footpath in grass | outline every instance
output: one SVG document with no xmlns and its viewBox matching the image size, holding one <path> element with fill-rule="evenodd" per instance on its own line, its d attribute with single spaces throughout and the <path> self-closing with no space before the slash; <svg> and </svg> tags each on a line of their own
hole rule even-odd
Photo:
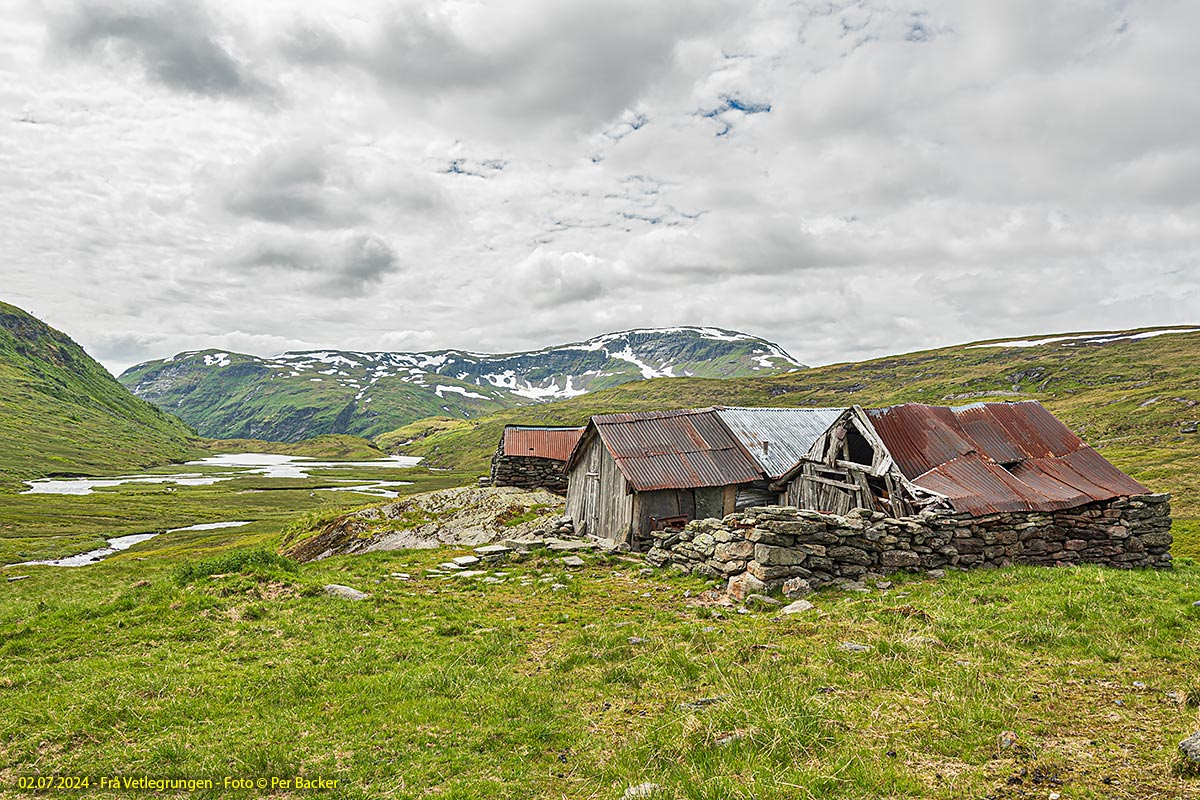
<svg viewBox="0 0 1200 800">
<path fill-rule="evenodd" d="M 939 581 L 897 578 L 893 587 L 864 594 L 823 591 L 809 612 L 783 616 L 776 607 L 744 614 L 716 603 L 706 584 L 617 557 L 590 556 L 587 567 L 570 571 L 553 555 L 488 566 L 472 577 L 442 577 L 425 572 L 464 549 L 379 553 L 294 566 L 265 553 L 243 557 L 227 550 L 207 562 L 135 550 L 96 566 L 76 570 L 28 568 L 29 579 L 0 586 L 0 794 L 16 797 L 19 777 L 49 773 L 204 778 L 290 776 L 338 780 L 320 796 L 355 798 L 621 798 L 629 787 L 655 783 L 664 798 L 864 798 L 925 797 L 1200 798 L 1200 780 L 1183 773 L 1176 744 L 1199 727 L 1200 567 L 1189 561 L 1168 572 L 1020 568 L 950 575 Z M 346 584 L 370 594 L 360 603 L 328 595 L 323 585 Z M 216 789 L 163 796 L 259 796 Z M 93 788 L 79 797 L 125 796 Z"/>
</svg>

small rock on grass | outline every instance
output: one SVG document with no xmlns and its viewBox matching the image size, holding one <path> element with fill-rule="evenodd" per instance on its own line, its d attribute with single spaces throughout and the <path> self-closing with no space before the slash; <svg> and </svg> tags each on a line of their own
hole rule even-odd
<svg viewBox="0 0 1200 800">
<path fill-rule="evenodd" d="M 468 555 L 459 556 L 452 559 L 453 563 L 461 567 L 471 566 L 479 563 L 480 561 L 479 557 Z"/>
<path fill-rule="evenodd" d="M 941 569 L 931 569 L 933 570 L 928 570 L 926 574 L 928 578 L 933 579 L 939 579 L 944 578 L 946 574 L 945 570 Z"/>
<path fill-rule="evenodd" d="M 1200 732 L 1198 732 L 1182 741 L 1179 746 L 1181 751 L 1191 764 L 1197 768 L 1200 768 Z"/>
<path fill-rule="evenodd" d="M 1197 600 L 1192 604 L 1194 608 L 1195 607 L 1200 608 L 1200 600 Z"/>
<path fill-rule="evenodd" d="M 15 582 L 28 579 L 31 576 L 27 575 L 16 575 L 7 577 L 7 582 Z"/>
<path fill-rule="evenodd" d="M 840 643 L 837 649 L 848 652 L 867 652 L 872 649 L 870 646 L 850 641 Z"/>
<path fill-rule="evenodd" d="M 648 782 L 632 786 L 627 788 L 622 796 L 622 800 L 641 800 L 654 797 L 660 793 L 662 787 L 658 784 Z"/>
<path fill-rule="evenodd" d="M 368 598 L 367 594 L 348 586 L 336 584 L 329 584 L 324 586 L 326 593 L 332 596 L 354 601 L 361 601 Z"/>
<path fill-rule="evenodd" d="M 815 608 L 814 604 L 804 599 L 800 599 L 793 602 L 781 609 L 781 613 L 786 614 L 795 614 L 804 612 Z"/>
<path fill-rule="evenodd" d="M 765 595 L 755 593 L 748 595 L 745 599 L 745 603 L 747 607 L 774 607 L 781 606 L 783 602 Z"/>
<path fill-rule="evenodd" d="M 570 555 L 572 556 L 567 556 L 561 559 L 563 564 L 568 567 L 577 568 L 585 566 L 585 562 L 578 556 Z"/>
</svg>

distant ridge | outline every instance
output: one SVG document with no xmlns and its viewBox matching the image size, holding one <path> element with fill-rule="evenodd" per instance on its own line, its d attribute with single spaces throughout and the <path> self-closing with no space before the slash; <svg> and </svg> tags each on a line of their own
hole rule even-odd
<svg viewBox="0 0 1200 800">
<path fill-rule="evenodd" d="M 137 365 L 119 377 L 132 392 L 183 419 L 207 437 L 295 441 L 319 434 L 338 433 L 372 436 L 430 416 L 469 418 L 510 407 L 573 397 L 639 380 L 663 377 L 731 378 L 775 374 L 806 368 L 776 344 L 749 334 L 713 327 L 683 326 L 627 330 L 527 352 L 492 355 L 460 350 L 421 352 L 370 352 L 327 350 L 291 352 L 268 358 L 216 350 L 191 351 Z"/>
</svg>

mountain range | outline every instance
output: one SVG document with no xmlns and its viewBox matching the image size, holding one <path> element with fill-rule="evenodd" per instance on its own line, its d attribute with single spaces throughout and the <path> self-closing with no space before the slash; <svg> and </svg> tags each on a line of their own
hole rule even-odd
<svg viewBox="0 0 1200 800">
<path fill-rule="evenodd" d="M 806 368 L 777 345 L 753 335 L 718 328 L 684 326 L 623 331 L 534 351 L 496 355 L 457 350 L 425 352 L 365 352 L 330 350 L 295 352 L 265 357 L 213 350 L 193 351 L 136 365 L 121 374 L 119 381 L 137 396 L 182 419 L 203 435 L 214 438 L 250 438 L 293 442 L 321 434 L 342 433 L 371 437 L 427 417 L 473 418 L 507 408 L 570 398 L 636 381 L 661 377 L 733 378 L 772 375 Z"/>
</svg>

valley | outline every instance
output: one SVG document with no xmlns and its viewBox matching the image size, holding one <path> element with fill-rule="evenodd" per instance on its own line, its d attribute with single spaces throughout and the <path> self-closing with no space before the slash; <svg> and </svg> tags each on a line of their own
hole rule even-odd
<svg viewBox="0 0 1200 800">
<path fill-rule="evenodd" d="M 338 779 L 327 797 L 646 797 L 755 798 L 818 798 L 958 797 L 1200 798 L 1200 785 L 1179 756 L 1178 742 L 1200 725 L 1200 694 L 1191 657 L 1200 647 L 1200 445 L 1189 430 L 1200 395 L 1200 334 L 1138 332 L 1031 337 L 1008 347 L 970 345 L 761 377 L 649 379 L 473 418 L 434 415 L 369 440 L 340 433 L 298 442 L 206 439 L 173 421 L 145 427 L 161 413 L 128 396 L 102 417 L 71 409 L 96 435 L 75 438 L 52 459 L 14 437 L 0 451 L 0 674 L 0 796 L 18 796 L 17 778 L 36 773 L 256 778 L 261 775 Z M 1174 494 L 1174 567 L 1168 571 L 1018 567 L 928 576 L 900 573 L 856 591 L 821 588 L 803 612 L 784 614 L 773 599 L 735 604 L 719 582 L 648 567 L 638 554 L 584 550 L 576 566 L 545 549 L 455 572 L 446 566 L 452 556 L 470 563 L 478 522 L 439 548 L 365 552 L 300 563 L 282 556 L 334 526 L 341 536 L 435 542 L 443 513 L 471 521 L 485 503 L 466 500 L 507 422 L 574 423 L 605 411 L 715 405 L 832 405 L 1037 397 L 1134 478 Z M 486 510 L 492 538 L 527 528 L 556 506 L 535 497 Z M 40 400 L 9 407 L 9 430 L 24 417 L 50 431 Z M 43 365 L 35 392 L 74 380 Z M 189 792 L 188 797 L 260 796 L 255 789 Z M 332 584 L 364 594 L 358 601 L 329 592 Z"/>
</svg>

